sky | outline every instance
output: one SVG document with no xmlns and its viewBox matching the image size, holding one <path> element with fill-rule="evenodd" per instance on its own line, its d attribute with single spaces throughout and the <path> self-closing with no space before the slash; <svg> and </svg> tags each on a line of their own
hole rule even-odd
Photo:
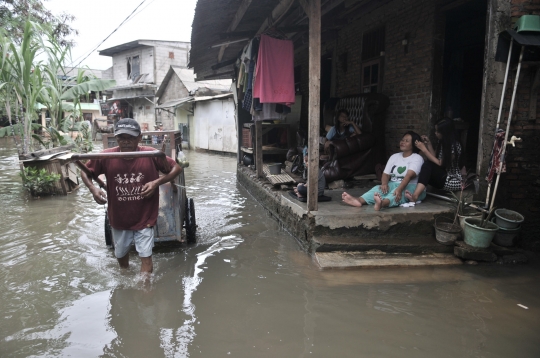
<svg viewBox="0 0 540 358">
<path fill-rule="evenodd" d="M 71 26 L 79 31 L 78 36 L 72 36 L 75 43 L 72 53 L 73 65 L 77 65 L 87 54 L 92 53 L 80 66 L 86 65 L 90 68 L 104 70 L 112 66 L 112 57 L 98 56 L 98 51 L 139 39 L 182 41 L 191 41 L 191 27 L 197 0 L 146 0 L 137 11 L 135 16 L 128 21 L 93 52 L 100 42 L 108 36 L 143 0 L 93 0 L 89 1 L 77 0 L 45 0 L 44 5 L 54 14 L 65 12 L 76 17 Z"/>
</svg>

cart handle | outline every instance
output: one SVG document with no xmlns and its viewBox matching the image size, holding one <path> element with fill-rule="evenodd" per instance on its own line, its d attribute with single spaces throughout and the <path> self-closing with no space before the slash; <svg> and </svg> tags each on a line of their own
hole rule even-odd
<svg viewBox="0 0 540 358">
<path fill-rule="evenodd" d="M 73 154 L 71 158 L 73 160 L 97 160 L 122 158 L 123 159 L 130 159 L 148 157 L 165 158 L 166 154 L 162 152 L 157 150 L 155 151 L 148 151 L 126 152 L 110 152 L 100 153 L 78 154 Z"/>
</svg>

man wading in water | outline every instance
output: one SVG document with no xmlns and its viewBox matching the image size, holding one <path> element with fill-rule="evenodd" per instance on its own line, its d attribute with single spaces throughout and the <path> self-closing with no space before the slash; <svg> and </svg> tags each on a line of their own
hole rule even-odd
<svg viewBox="0 0 540 358">
<path fill-rule="evenodd" d="M 130 246 L 134 242 L 141 261 L 141 273 L 149 274 L 153 271 L 152 254 L 152 249 L 154 245 L 154 226 L 157 220 L 159 204 L 159 186 L 172 180 L 178 176 L 182 169 L 172 158 L 166 157 L 171 169 L 167 172 L 161 159 L 148 157 L 126 159 L 118 158 L 102 160 L 90 160 L 86 165 L 94 177 L 104 174 L 107 180 L 107 194 L 93 184 L 92 180 L 81 171 L 82 180 L 89 189 L 98 204 L 105 204 L 109 198 L 108 212 L 115 248 L 115 254 L 121 268 L 129 268 L 129 254 Z M 142 138 L 140 126 L 134 119 L 125 118 L 118 121 L 115 127 L 115 136 L 118 146 L 104 150 L 103 152 L 121 152 L 154 151 L 153 147 L 138 146 Z M 160 177 L 159 172 L 166 174 Z"/>
</svg>

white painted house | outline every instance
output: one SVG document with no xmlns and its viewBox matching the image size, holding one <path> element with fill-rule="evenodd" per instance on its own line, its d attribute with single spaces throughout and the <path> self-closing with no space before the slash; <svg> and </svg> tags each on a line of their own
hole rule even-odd
<svg viewBox="0 0 540 358">
<path fill-rule="evenodd" d="M 176 66 L 171 66 L 156 94 L 158 98 L 158 121 L 163 122 L 164 128 L 179 129 L 184 133 L 184 141 L 189 141 L 189 148 L 221 152 L 237 153 L 237 134 L 235 122 L 235 106 L 231 89 L 232 80 L 216 80 L 196 81 L 192 70 Z"/>
<path fill-rule="evenodd" d="M 117 85 L 108 91 L 112 91 L 112 97 L 107 100 L 110 108 L 109 115 L 116 118 L 131 117 L 138 121 L 143 130 L 153 130 L 157 122 L 155 107 L 156 101 L 156 91 L 165 77 L 171 65 L 175 66 L 186 67 L 189 60 L 190 43 L 177 41 L 141 40 L 136 40 L 99 51 L 100 55 L 112 57 L 113 66 L 102 73 L 104 78 L 111 78 L 116 80 Z"/>
</svg>

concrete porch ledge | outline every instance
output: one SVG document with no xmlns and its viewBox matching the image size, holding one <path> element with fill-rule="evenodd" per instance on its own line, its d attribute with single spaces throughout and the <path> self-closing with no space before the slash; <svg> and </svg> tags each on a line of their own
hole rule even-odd
<svg viewBox="0 0 540 358">
<path fill-rule="evenodd" d="M 452 208 L 447 202 L 431 198 L 414 207 L 408 208 L 400 207 L 375 211 L 372 206 L 357 208 L 346 205 L 341 200 L 342 190 L 326 190 L 325 195 L 332 197 L 332 201 L 319 203 L 318 211 L 307 212 L 307 204 L 291 198 L 287 192 L 277 189 L 264 180 L 256 178 L 255 172 L 239 164 L 237 172 L 238 181 L 295 237 L 308 252 L 355 251 L 379 250 L 388 253 L 453 253 L 453 247 L 439 244 L 435 239 L 433 225 L 436 217 L 442 215 L 451 216 Z M 368 188 L 346 189 L 352 195 L 358 196 L 370 189 Z"/>
<path fill-rule="evenodd" d="M 435 266 L 462 265 L 462 261 L 458 258 L 451 254 L 440 253 L 424 254 L 406 254 L 394 253 L 388 254 L 376 252 L 347 252 L 337 251 L 335 252 L 316 252 L 315 257 L 316 261 L 321 269 L 338 269 L 361 268 L 392 267 L 404 267 Z"/>
</svg>

